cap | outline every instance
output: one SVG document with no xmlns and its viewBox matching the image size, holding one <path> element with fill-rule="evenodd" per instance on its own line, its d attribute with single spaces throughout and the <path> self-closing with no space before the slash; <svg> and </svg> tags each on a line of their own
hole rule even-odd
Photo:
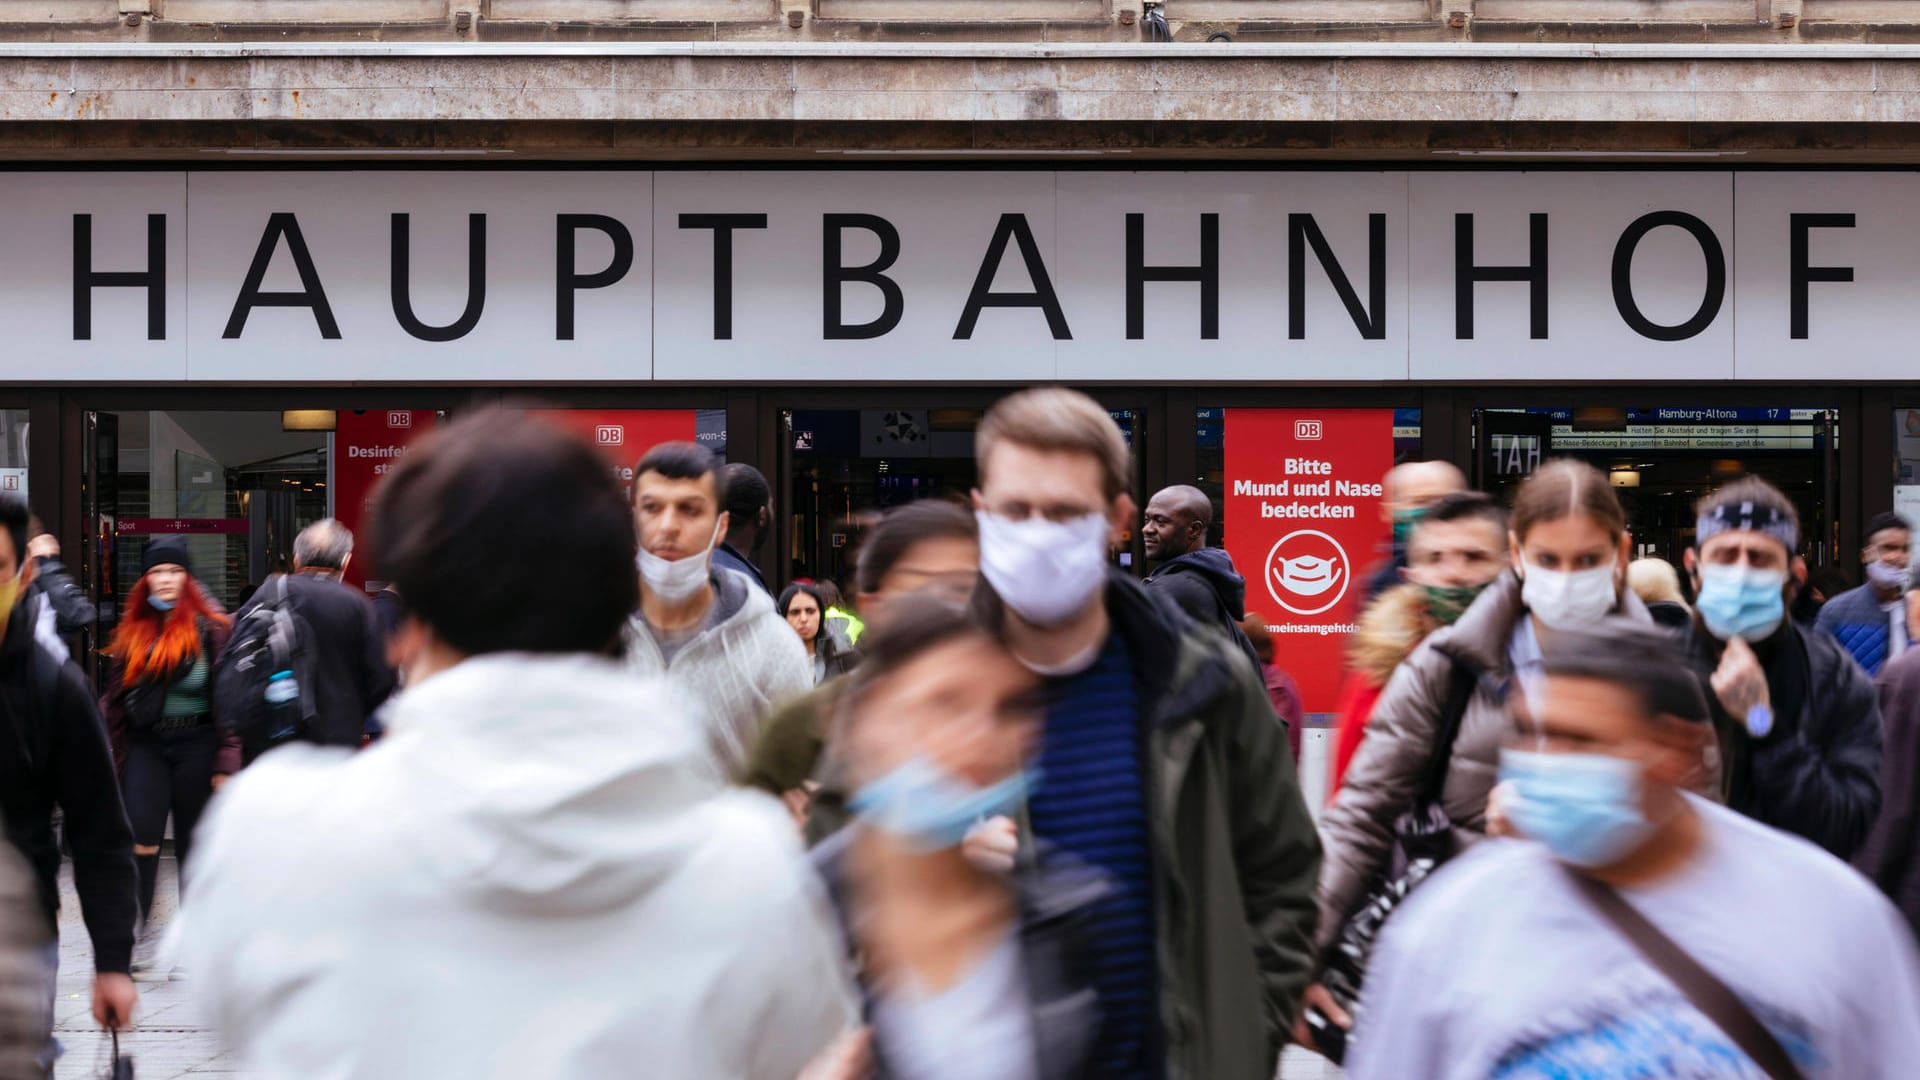
<svg viewBox="0 0 1920 1080">
<path fill-rule="evenodd" d="M 171 535 L 156 538 L 148 543 L 143 553 L 141 571 L 143 575 L 158 565 L 169 564 L 179 565 L 190 573 L 192 572 L 191 556 L 185 538 Z"/>
</svg>

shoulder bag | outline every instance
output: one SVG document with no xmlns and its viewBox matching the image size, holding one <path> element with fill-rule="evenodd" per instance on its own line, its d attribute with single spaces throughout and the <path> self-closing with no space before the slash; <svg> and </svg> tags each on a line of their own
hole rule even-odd
<svg viewBox="0 0 1920 1080">
<path fill-rule="evenodd" d="M 1711 1022 L 1721 1029 L 1771 1080 L 1806 1080 L 1780 1043 L 1729 988 L 1611 888 L 1570 870 L 1566 871 L 1577 889 L 1654 967 L 1667 977 Z"/>
<path fill-rule="evenodd" d="M 1453 750 L 1465 714 L 1479 683 L 1477 672 L 1457 658 L 1449 657 L 1451 664 L 1447 696 L 1428 759 L 1409 809 L 1396 819 L 1391 855 L 1363 900 L 1348 917 L 1322 960 L 1321 981 L 1344 1010 L 1355 1011 L 1371 954 L 1386 920 L 1433 871 L 1455 854 L 1451 820 L 1443 805 L 1443 794 Z"/>
</svg>

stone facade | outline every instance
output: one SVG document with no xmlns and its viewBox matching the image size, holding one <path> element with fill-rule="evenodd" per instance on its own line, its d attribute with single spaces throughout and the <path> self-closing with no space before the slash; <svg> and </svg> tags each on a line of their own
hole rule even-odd
<svg viewBox="0 0 1920 1080">
<path fill-rule="evenodd" d="M 7 0 L 0 4 L 0 41 L 166 42 L 252 40 L 474 41 L 997 41 L 1131 42 L 1160 40 L 1262 42 L 1336 41 L 1617 42 L 1904 42 L 1920 40 L 1920 5 L 1904 0 L 504 0 L 502 0 Z"/>
</svg>

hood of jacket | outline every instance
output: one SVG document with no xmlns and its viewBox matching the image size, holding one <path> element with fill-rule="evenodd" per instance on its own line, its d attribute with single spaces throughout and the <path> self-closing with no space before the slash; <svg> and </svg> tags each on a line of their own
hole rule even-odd
<svg viewBox="0 0 1920 1080">
<path fill-rule="evenodd" d="M 710 824 L 699 806 L 722 793 L 689 710 L 663 681 L 637 678 L 612 661 L 580 655 L 499 654 L 470 659 L 405 690 L 386 713 L 391 733 L 379 752 L 392 780 L 407 788 L 404 814 L 416 820 L 393 830 L 400 843 L 414 845 L 407 863 L 487 907 L 534 915 L 586 915 L 625 905 L 673 874 L 710 839 Z"/>
<path fill-rule="evenodd" d="M 1420 585 L 1402 584 L 1380 594 L 1366 609 L 1348 647 L 1349 664 L 1375 687 L 1383 687 L 1394 671 L 1428 635 L 1442 626 L 1429 615 L 1425 592 Z"/>
<path fill-rule="evenodd" d="M 1160 565 L 1149 577 L 1159 578 L 1176 574 L 1188 574 L 1199 575 L 1212 587 L 1236 618 L 1243 618 L 1245 614 L 1246 580 L 1236 569 L 1228 553 L 1221 548 L 1201 548 L 1176 557 Z"/>
</svg>

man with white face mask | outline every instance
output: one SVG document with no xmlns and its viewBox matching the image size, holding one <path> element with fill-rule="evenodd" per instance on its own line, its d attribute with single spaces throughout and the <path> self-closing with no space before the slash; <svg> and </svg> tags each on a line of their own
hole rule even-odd
<svg viewBox="0 0 1920 1080">
<path fill-rule="evenodd" d="M 742 573 L 714 565 L 711 556 L 728 529 L 722 473 L 711 452 L 697 444 L 680 442 L 656 445 L 636 464 L 632 495 L 639 542 L 638 560 L 640 604 L 629 625 L 628 666 L 643 674 L 667 674 L 701 710 L 716 763 L 729 778 L 741 779 L 761 725 L 774 707 L 813 688 L 812 667 L 803 646 L 764 592 Z"/>
<path fill-rule="evenodd" d="M 1864 841 L 1881 805 L 1882 726 L 1872 682 L 1832 635 L 1803 627 L 1786 616 L 1787 601 L 1807 567 L 1797 555 L 1798 516 L 1790 500 L 1766 482 L 1749 476 L 1709 496 L 1697 506 L 1696 546 L 1684 556 L 1697 593 L 1692 642 L 1693 663 L 1710 698 L 1722 749 L 1722 792 L 1729 807 L 1767 824 L 1809 839 L 1842 858 L 1850 858 Z"/>
<path fill-rule="evenodd" d="M 1015 658 L 1047 679 L 1049 702 L 1038 765 L 1046 779 L 1029 801 L 1029 818 L 1037 838 L 1106 872 L 1116 887 L 1092 915 L 1096 948 L 1088 963 L 1104 1019 L 1091 1074 L 1109 1080 L 1170 1076 L 1230 1080 L 1270 1080 L 1308 974 L 1320 845 L 1300 795 L 1285 735 L 1256 672 L 1219 628 L 1195 624 L 1177 605 L 1108 566 L 1111 539 L 1134 521 L 1126 443 L 1104 408 L 1078 392 L 1049 387 L 1021 392 L 994 405 L 977 431 L 980 483 L 973 495 L 980 531 L 983 608 L 1000 624 Z"/>
<path fill-rule="evenodd" d="M 1551 1077 L 1713 1077 L 1731 1080 L 1885 1080 L 1909 1076 L 1920 1053 L 1920 958 L 1901 918 L 1867 881 L 1809 844 L 1756 824 L 1683 789 L 1712 736 L 1706 700 L 1671 636 L 1649 626 L 1610 619 L 1544 639 L 1541 671 L 1510 699 L 1514 714 L 1499 768 L 1518 840 L 1489 840 L 1453 861 L 1388 922 L 1374 957 L 1348 1073 L 1351 1080 L 1534 1080 Z"/>
</svg>

